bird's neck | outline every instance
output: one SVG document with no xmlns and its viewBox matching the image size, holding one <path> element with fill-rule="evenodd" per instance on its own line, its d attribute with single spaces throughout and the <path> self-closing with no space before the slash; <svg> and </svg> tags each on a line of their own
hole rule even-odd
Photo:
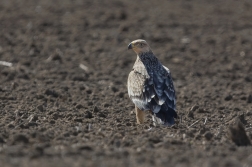
<svg viewBox="0 0 252 167">
<path fill-rule="evenodd" d="M 151 52 L 147 52 L 139 53 L 137 57 L 137 60 L 142 62 L 145 66 L 151 68 L 155 66 L 159 65 L 159 61 L 158 60 L 153 53 L 154 52 L 149 51 Z"/>
</svg>

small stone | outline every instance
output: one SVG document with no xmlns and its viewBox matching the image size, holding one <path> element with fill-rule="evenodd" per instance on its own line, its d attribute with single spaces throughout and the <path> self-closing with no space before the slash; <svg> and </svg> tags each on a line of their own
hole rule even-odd
<svg viewBox="0 0 252 167">
<path fill-rule="evenodd" d="M 243 79 L 247 82 L 251 82 L 252 80 L 252 78 L 249 76 L 247 76 Z"/>
<path fill-rule="evenodd" d="M 149 138 L 149 141 L 152 143 L 156 144 L 161 142 L 162 140 L 158 137 L 152 136 L 154 137 Z"/>
<path fill-rule="evenodd" d="M 103 113 L 99 113 L 98 116 L 101 117 L 106 118 L 106 115 Z"/>
<path fill-rule="evenodd" d="M 85 118 L 93 118 L 93 116 L 91 112 L 87 111 L 85 114 Z"/>
<path fill-rule="evenodd" d="M 206 113 L 207 111 L 207 110 L 203 108 L 199 108 L 198 111 L 198 113 Z"/>
<path fill-rule="evenodd" d="M 15 136 L 14 137 L 13 142 L 16 143 L 21 143 L 19 142 L 25 143 L 29 143 L 29 139 L 24 135 L 23 134 L 19 134 Z"/>
<path fill-rule="evenodd" d="M 119 91 L 118 90 L 116 87 L 112 86 L 111 89 L 114 93 Z"/>
<path fill-rule="evenodd" d="M 80 76 L 79 75 L 77 76 L 73 76 L 72 80 L 73 78 L 73 81 L 86 81 L 87 79 L 88 78 L 84 75 Z"/>
<path fill-rule="evenodd" d="M 74 121 L 77 122 L 82 123 L 83 121 L 83 119 L 81 118 L 75 118 Z"/>
<path fill-rule="evenodd" d="M 240 99 L 245 101 L 246 99 L 247 101 L 247 97 L 246 96 L 242 96 Z"/>
<path fill-rule="evenodd" d="M 97 106 L 94 106 L 93 112 L 95 113 L 99 112 L 99 110 Z"/>
<path fill-rule="evenodd" d="M 53 119 L 56 120 L 59 118 L 59 114 L 58 113 L 54 113 L 52 116 Z"/>
<path fill-rule="evenodd" d="M 182 145 L 183 143 L 183 142 L 179 140 L 173 139 L 172 141 L 171 139 L 171 144 L 174 145 Z"/>
<path fill-rule="evenodd" d="M 53 120 L 50 121 L 51 124 L 55 124 L 55 121 Z"/>
<path fill-rule="evenodd" d="M 9 128 L 14 128 L 15 126 L 11 123 L 10 123 L 6 126 Z"/>
<path fill-rule="evenodd" d="M 246 119 L 245 118 L 245 113 L 244 113 L 240 115 L 239 114 L 238 118 L 241 122 L 243 125 L 247 125 L 248 123 Z"/>
<path fill-rule="evenodd" d="M 82 146 L 78 146 L 78 150 L 85 150 L 92 151 L 93 150 L 91 146 L 85 145 L 80 145 Z"/>
<path fill-rule="evenodd" d="M 129 123 L 126 123 L 126 126 L 131 126 L 131 123 L 127 122 Z"/>
<path fill-rule="evenodd" d="M 208 131 L 208 132 L 205 133 L 204 136 L 207 140 L 211 140 L 213 136 L 213 134 L 212 133 Z"/>
<path fill-rule="evenodd" d="M 111 104 L 106 103 L 102 106 L 107 107 L 111 106 L 109 105 Z"/>
<path fill-rule="evenodd" d="M 118 92 L 116 95 L 121 98 L 125 97 L 124 96 L 124 92 Z"/>
<path fill-rule="evenodd" d="M 45 111 L 44 110 L 43 105 L 38 105 L 36 108 L 41 112 Z"/>
<path fill-rule="evenodd" d="M 84 108 L 83 105 L 79 104 L 78 103 L 75 107 L 78 109 Z"/>
<path fill-rule="evenodd" d="M 44 96 L 39 94 L 35 96 L 37 97 L 35 98 L 40 99 L 44 99 Z"/>
<path fill-rule="evenodd" d="M 232 95 L 229 95 L 224 98 L 226 99 L 224 100 L 229 101 L 233 98 Z"/>
<path fill-rule="evenodd" d="M 242 121 L 237 120 L 235 124 L 235 125 L 229 127 L 229 135 L 232 141 L 238 146 L 246 146 L 251 145 L 251 143 L 249 137 L 247 135 L 243 125 L 241 122 Z"/>
<path fill-rule="evenodd" d="M 192 111 L 189 111 L 187 115 L 187 117 L 192 118 L 194 118 L 194 115 Z"/>
<path fill-rule="evenodd" d="M 56 91 L 48 89 L 46 89 L 45 94 L 49 96 L 52 96 L 56 98 L 60 96 L 59 95 Z"/>
<path fill-rule="evenodd" d="M 30 122 L 26 125 L 30 127 L 34 126 L 38 126 L 39 125 L 35 122 Z"/>
<path fill-rule="evenodd" d="M 86 91 L 87 94 L 92 94 L 92 90 L 89 89 L 87 90 Z"/>
<path fill-rule="evenodd" d="M 235 107 L 233 110 L 236 111 L 241 111 L 240 108 Z"/>
<path fill-rule="evenodd" d="M 252 111 L 247 110 L 249 111 L 246 112 L 246 116 L 252 116 Z"/>
<path fill-rule="evenodd" d="M 5 143 L 4 139 L 0 136 L 0 143 Z"/>
<path fill-rule="evenodd" d="M 87 89 L 82 85 L 80 86 L 79 87 L 79 88 L 81 91 Z"/>
<path fill-rule="evenodd" d="M 247 99 L 247 103 L 252 103 L 252 95 L 250 94 Z"/>
<path fill-rule="evenodd" d="M 120 32 L 127 32 L 129 30 L 129 26 L 125 25 L 121 25 L 119 28 Z"/>
<path fill-rule="evenodd" d="M 119 16 L 119 19 L 122 20 L 126 20 L 127 18 L 127 13 L 126 13 L 123 11 L 122 11 Z"/>
</svg>

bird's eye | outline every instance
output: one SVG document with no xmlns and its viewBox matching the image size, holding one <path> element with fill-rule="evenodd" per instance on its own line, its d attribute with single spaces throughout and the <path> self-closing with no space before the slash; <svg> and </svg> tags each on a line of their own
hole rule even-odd
<svg viewBox="0 0 252 167">
<path fill-rule="evenodd" d="M 142 47 L 145 45 L 142 43 L 138 44 Z"/>
</svg>

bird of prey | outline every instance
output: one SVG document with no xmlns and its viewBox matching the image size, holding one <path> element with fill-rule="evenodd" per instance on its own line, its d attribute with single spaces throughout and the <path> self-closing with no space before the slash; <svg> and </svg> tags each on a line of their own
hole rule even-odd
<svg viewBox="0 0 252 167">
<path fill-rule="evenodd" d="M 154 125 L 160 124 L 168 126 L 175 124 L 174 118 L 177 118 L 176 107 L 175 91 L 170 71 L 167 67 L 163 66 L 153 53 L 150 47 L 146 41 L 141 39 L 133 41 L 128 45 L 128 49 L 131 49 L 137 54 L 137 58 L 134 65 L 132 70 L 129 74 L 127 83 L 128 93 L 130 98 L 135 105 L 135 110 L 137 122 L 138 124 L 142 124 L 144 121 L 145 112 L 149 111 L 152 113 L 152 117 Z"/>
</svg>

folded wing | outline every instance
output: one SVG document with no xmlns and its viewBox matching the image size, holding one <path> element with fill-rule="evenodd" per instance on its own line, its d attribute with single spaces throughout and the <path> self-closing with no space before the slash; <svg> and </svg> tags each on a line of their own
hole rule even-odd
<svg viewBox="0 0 252 167">
<path fill-rule="evenodd" d="M 167 112 L 169 108 L 175 111 L 176 107 L 175 106 L 176 101 L 175 96 L 175 91 L 169 69 L 164 66 L 161 66 L 163 67 L 159 70 L 155 72 L 150 72 L 146 76 L 146 72 L 142 73 L 138 71 L 134 70 L 129 74 L 128 83 L 128 93 L 133 102 L 139 109 L 144 110 L 150 110 L 154 112 L 154 113 L 158 113 L 160 110 L 162 106 L 162 110 L 163 109 L 167 108 Z"/>
</svg>

